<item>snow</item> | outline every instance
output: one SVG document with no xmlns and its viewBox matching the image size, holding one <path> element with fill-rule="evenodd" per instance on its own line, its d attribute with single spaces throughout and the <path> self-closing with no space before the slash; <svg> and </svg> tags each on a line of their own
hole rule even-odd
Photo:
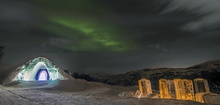
<svg viewBox="0 0 220 105">
<path fill-rule="evenodd" d="M 203 104 L 191 101 L 170 100 L 154 99 L 144 98 L 146 99 L 131 98 L 127 98 L 119 97 L 118 93 L 119 94 L 125 91 L 133 91 L 135 87 L 125 87 L 111 86 L 99 83 L 93 82 L 89 82 L 81 80 L 71 80 L 67 81 L 57 81 L 53 83 L 49 83 L 41 82 L 40 83 L 32 82 L 16 83 L 6 86 L 4 86 L 0 85 L 0 105 L 47 105 L 101 105 L 154 105 L 201 105 Z"/>
</svg>

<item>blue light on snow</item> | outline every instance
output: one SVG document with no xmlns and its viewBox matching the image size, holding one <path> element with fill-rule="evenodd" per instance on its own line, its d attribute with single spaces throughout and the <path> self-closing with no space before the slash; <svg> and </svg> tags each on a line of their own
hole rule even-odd
<svg viewBox="0 0 220 105">
<path fill-rule="evenodd" d="M 47 59 L 43 57 L 40 57 L 36 58 L 32 60 L 31 60 L 22 66 L 21 67 L 18 74 L 17 75 L 14 79 L 14 80 L 27 81 L 36 81 L 53 80 L 60 80 L 64 79 L 62 75 L 58 72 L 60 71 L 59 68 L 55 67 L 57 66 L 52 63 L 52 62 Z"/>
<path fill-rule="evenodd" d="M 49 80 L 49 75 L 47 70 L 45 69 L 41 69 L 40 71 L 39 69 L 36 75 L 36 80 L 39 81 L 44 81 Z"/>
</svg>

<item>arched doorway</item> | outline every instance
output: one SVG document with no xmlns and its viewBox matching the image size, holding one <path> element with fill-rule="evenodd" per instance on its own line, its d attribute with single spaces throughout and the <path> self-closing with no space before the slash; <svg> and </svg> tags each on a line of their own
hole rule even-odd
<svg viewBox="0 0 220 105">
<path fill-rule="evenodd" d="M 35 77 L 36 80 L 39 81 L 44 81 L 49 80 L 49 75 L 47 69 L 39 69 Z"/>
<path fill-rule="evenodd" d="M 50 78 L 50 76 L 48 72 L 48 68 L 47 68 L 45 63 L 43 62 L 38 62 L 33 68 L 31 72 L 30 79 L 30 80 L 43 81 L 51 79 Z"/>
</svg>

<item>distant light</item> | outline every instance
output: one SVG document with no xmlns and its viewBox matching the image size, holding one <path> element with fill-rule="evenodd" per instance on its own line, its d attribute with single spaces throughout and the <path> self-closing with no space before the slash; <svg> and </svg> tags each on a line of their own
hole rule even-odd
<svg viewBox="0 0 220 105">
<path fill-rule="evenodd" d="M 47 80 L 47 75 L 45 71 L 41 72 L 38 79 L 39 81 L 43 80 Z"/>
<path fill-rule="evenodd" d="M 37 74 L 36 75 L 36 80 L 41 81 L 45 81 L 49 79 L 49 75 L 47 71 L 48 70 L 39 70 Z"/>
</svg>

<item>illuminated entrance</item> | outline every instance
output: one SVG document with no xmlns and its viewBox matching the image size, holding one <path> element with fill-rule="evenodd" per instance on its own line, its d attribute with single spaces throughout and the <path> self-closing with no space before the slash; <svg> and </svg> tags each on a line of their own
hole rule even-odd
<svg viewBox="0 0 220 105">
<path fill-rule="evenodd" d="M 35 79 L 36 77 L 36 80 L 41 81 L 49 80 L 49 75 L 46 69 L 42 69 L 38 70 L 38 74 L 37 72 Z"/>
<path fill-rule="evenodd" d="M 14 79 L 14 80 L 25 81 L 41 81 L 54 80 L 63 79 L 63 77 L 60 73 L 59 70 L 60 72 L 59 68 L 55 67 L 57 66 L 52 63 L 52 62 L 47 59 L 43 57 L 40 57 L 36 58 L 32 60 L 31 60 L 25 64 L 21 66 L 21 67 L 17 75 Z"/>
</svg>

